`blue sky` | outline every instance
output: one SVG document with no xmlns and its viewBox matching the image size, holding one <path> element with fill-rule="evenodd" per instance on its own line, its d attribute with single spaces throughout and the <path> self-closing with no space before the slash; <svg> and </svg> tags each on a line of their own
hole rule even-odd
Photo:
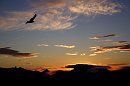
<svg viewBox="0 0 130 86">
<path fill-rule="evenodd" d="M 130 26 L 129 21 L 130 23 L 130 1 L 126 0 L 71 0 L 73 1 L 65 0 L 20 0 L 22 1 L 16 0 L 11 1 L 9 0 L 1 0 L 0 3 L 0 61 L 0 67 L 7 67 L 18 66 L 27 68 L 44 67 L 58 67 L 63 66 L 69 64 L 83 63 L 102 64 L 117 64 L 122 63 L 129 64 L 130 60 L 129 55 L 130 57 L 130 38 L 129 34 L 130 30 L 129 28 Z M 32 17 L 36 12 L 37 16 L 34 23 L 29 24 L 25 24 L 26 21 Z M 13 51 L 17 52 L 9 53 Z"/>
</svg>

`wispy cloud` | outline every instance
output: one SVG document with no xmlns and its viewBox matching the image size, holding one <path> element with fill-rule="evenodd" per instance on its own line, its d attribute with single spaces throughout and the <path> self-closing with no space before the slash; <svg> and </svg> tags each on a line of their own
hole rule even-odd
<svg viewBox="0 0 130 86">
<path fill-rule="evenodd" d="M 106 35 L 100 36 L 100 35 L 89 38 L 91 39 L 99 39 L 103 38 L 114 37 L 118 35 L 114 34 L 108 34 L 110 35 Z"/>
<path fill-rule="evenodd" d="M 121 8 L 120 4 L 111 2 L 108 0 L 76 0 L 76 1 L 73 5 L 69 7 L 70 11 L 74 12 L 75 13 L 88 15 L 92 16 L 90 15 L 96 15 L 100 14 L 105 15 L 109 15 L 107 14 L 111 15 L 111 14 L 120 12 L 120 8 L 119 10 L 120 6 Z"/>
<path fill-rule="evenodd" d="M 107 44 L 105 43 L 117 44 L 115 43 L 114 43 L 112 39 L 104 39 L 106 40 L 102 39 L 100 40 L 94 40 L 97 42 L 104 43 Z"/>
<path fill-rule="evenodd" d="M 73 56 L 77 56 L 79 54 L 76 52 L 74 53 L 66 53 L 66 55 Z"/>
<path fill-rule="evenodd" d="M 66 2 L 70 0 L 36 0 L 38 1 L 32 0 L 31 6 L 34 8 L 41 9 L 43 10 L 44 9 L 46 8 L 44 7 L 49 8 L 57 8 L 58 7 L 59 8 L 64 6 L 68 3 Z"/>
<path fill-rule="evenodd" d="M 85 56 L 87 54 L 83 53 L 75 52 L 73 53 L 65 53 L 66 55 L 73 56 Z"/>
<path fill-rule="evenodd" d="M 25 24 L 25 23 L 28 19 L 34 15 L 33 13 L 29 11 L 27 12 L 13 12 L 7 13 L 8 15 L 8 17 L 3 17 L 5 18 L 1 17 L 0 20 L 1 18 L 0 23 L 1 23 L 0 28 L 3 29 L 4 27 L 4 30 L 20 30 L 18 29 L 23 30 L 56 30 L 69 29 L 74 27 L 74 25 L 72 21 L 73 19 L 74 21 L 75 17 L 73 17 L 69 14 L 65 14 L 64 15 L 63 10 L 59 9 L 61 10 L 57 9 L 50 9 L 52 10 L 48 10 L 45 14 L 44 12 L 44 16 L 43 14 L 38 14 L 38 17 L 36 18 L 36 22 L 32 24 Z"/>
<path fill-rule="evenodd" d="M 75 45 L 53 45 L 56 47 L 67 48 L 75 48 Z"/>
<path fill-rule="evenodd" d="M 0 54 L 3 55 L 9 55 L 20 58 L 28 58 L 37 57 L 37 54 L 35 53 L 22 53 L 16 50 L 10 49 L 10 47 L 6 47 L 4 48 L 0 48 Z"/>
<path fill-rule="evenodd" d="M 116 44 L 120 44 L 118 45 L 122 44 L 120 45 L 124 44 L 122 45 L 127 44 L 128 44 L 128 41 L 117 41 L 112 43 Z"/>
<path fill-rule="evenodd" d="M 128 44 L 128 41 L 114 41 L 111 39 L 104 39 L 106 40 L 102 39 L 100 40 L 95 40 L 96 42 L 105 43 L 109 43 L 119 45 L 123 45 Z M 94 39 L 93 37 L 92 39 Z M 90 39 L 91 39 L 91 38 L 90 37 Z"/>
<path fill-rule="evenodd" d="M 33 13 L 29 12 L 7 12 L 7 15 L 9 16 L 0 17 L 0 21 L 1 25 L 0 23 L 0 29 L 5 30 L 20 30 L 26 27 L 25 23 L 30 16 L 33 16 Z"/>
<path fill-rule="evenodd" d="M 88 56 L 96 56 L 98 54 L 93 53 Z"/>
<path fill-rule="evenodd" d="M 1 16 L 0 19 L 0 29 L 3 30 L 64 30 L 74 28 L 76 25 L 74 21 L 79 17 L 81 17 L 78 15 L 74 16 L 73 14 L 84 14 L 89 16 L 89 15 L 93 16 L 94 15 L 101 14 L 105 15 L 112 14 L 120 12 L 120 4 L 113 2 L 111 2 L 107 0 L 40 0 L 34 1 L 36 0 L 31 0 L 31 5 L 30 9 L 29 9 L 25 11 L 17 11 L 7 12 L 6 15 L 8 16 Z M 32 24 L 25 24 L 26 21 L 34 15 L 34 14 L 31 12 L 35 10 L 35 13 L 37 13 L 36 22 Z"/>
<path fill-rule="evenodd" d="M 50 45 L 47 44 L 38 44 L 36 45 L 40 47 L 41 46 L 46 46 L 46 47 Z"/>
<path fill-rule="evenodd" d="M 73 20 L 77 17 L 73 17 L 70 13 L 65 13 L 64 11 L 66 10 L 58 8 L 54 8 L 52 9 L 48 9 L 43 15 L 42 13 L 40 14 L 38 20 L 37 18 L 37 23 L 33 24 L 30 29 L 29 27 L 28 29 L 31 30 L 60 30 L 73 28 L 75 26 L 73 22 Z"/>
<path fill-rule="evenodd" d="M 90 56 L 94 56 L 100 53 L 104 53 L 114 51 L 122 51 L 120 52 L 125 51 L 123 52 L 127 51 L 128 52 L 129 51 L 130 53 L 130 44 L 127 44 L 127 45 L 113 46 L 109 46 L 101 47 L 103 46 L 94 47 L 93 46 L 92 51 L 96 51 L 92 54 L 90 54 Z"/>
</svg>

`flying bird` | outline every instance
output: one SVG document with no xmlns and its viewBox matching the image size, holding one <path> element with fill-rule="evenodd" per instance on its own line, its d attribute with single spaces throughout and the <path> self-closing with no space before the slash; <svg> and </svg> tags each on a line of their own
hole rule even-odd
<svg viewBox="0 0 130 86">
<path fill-rule="evenodd" d="M 26 24 L 29 23 L 33 23 L 35 18 L 36 18 L 37 15 L 35 14 L 30 20 L 26 22 Z"/>
</svg>

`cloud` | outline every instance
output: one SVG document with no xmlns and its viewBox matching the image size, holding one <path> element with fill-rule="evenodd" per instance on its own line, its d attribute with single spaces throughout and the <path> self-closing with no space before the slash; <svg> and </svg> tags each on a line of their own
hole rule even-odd
<svg viewBox="0 0 130 86">
<path fill-rule="evenodd" d="M 27 21 L 27 17 L 28 18 L 31 16 L 33 16 L 33 13 L 29 12 L 7 12 L 7 16 L 1 17 L 0 16 L 0 21 L 1 25 L 0 23 L 0 29 L 5 30 L 20 30 L 26 27 L 25 22 Z"/>
<path fill-rule="evenodd" d="M 56 47 L 67 48 L 75 48 L 75 45 L 53 45 Z"/>
<path fill-rule="evenodd" d="M 75 26 L 73 22 L 73 20 L 77 17 L 73 17 L 70 13 L 64 13 L 64 9 L 54 8 L 56 9 L 49 9 L 43 14 L 39 15 L 38 19 L 37 17 L 37 22 L 34 24 L 28 27 L 28 30 L 59 30 L 70 29 L 74 27 Z"/>
<path fill-rule="evenodd" d="M 120 52 L 124 51 L 125 53 L 125 51 L 130 52 L 130 44 L 127 44 L 127 45 L 113 46 L 109 46 L 101 47 L 103 46 L 94 47 L 90 47 L 93 49 L 90 51 L 96 51 L 92 54 L 89 55 L 92 56 L 96 55 L 100 53 L 104 53 L 114 51 L 122 51 Z"/>
<path fill-rule="evenodd" d="M 80 56 L 85 56 L 86 54 L 85 53 L 81 53 Z"/>
<path fill-rule="evenodd" d="M 94 51 L 98 49 L 99 48 L 101 47 L 99 46 L 92 46 L 94 47 L 90 47 L 91 51 Z"/>
<path fill-rule="evenodd" d="M 106 39 L 104 40 L 105 39 L 102 40 L 102 38 L 114 37 L 118 36 L 115 34 L 111 34 L 102 36 L 98 35 L 100 36 L 95 36 L 89 39 L 96 39 L 96 42 L 100 42 L 107 43 L 105 42 L 113 44 L 111 47 L 111 45 L 107 46 L 102 46 L 90 47 L 91 50 L 89 51 L 93 51 L 95 52 L 89 55 L 90 56 L 95 56 L 100 53 L 104 53 L 114 51 L 125 52 L 130 52 L 130 43 L 129 45 L 128 41 L 115 41 Z M 97 39 L 101 39 L 101 40 L 97 40 Z M 118 52 L 114 52 L 116 53 Z"/>
<path fill-rule="evenodd" d="M 109 39 L 105 39 L 107 40 L 95 40 L 98 42 L 109 43 L 113 43 L 113 40 Z"/>
<path fill-rule="evenodd" d="M 43 9 L 58 8 L 66 8 L 64 9 L 68 10 L 73 13 L 77 13 L 91 15 L 100 14 L 104 14 L 104 15 L 116 13 L 120 12 L 121 10 L 120 11 L 121 5 L 119 3 L 110 1 L 108 0 L 36 0 L 38 1 L 32 0 L 31 6 L 36 9 L 43 10 Z"/>
<path fill-rule="evenodd" d="M 104 70 L 109 70 L 107 69 L 111 67 L 107 66 L 102 66 L 98 65 L 86 64 L 74 64 L 65 66 L 67 68 L 75 68 L 72 70 L 77 70 L 74 72 L 82 72 L 80 73 L 86 72 L 84 73 L 88 72 L 95 73 L 100 71 L 100 72 Z"/>
<path fill-rule="evenodd" d="M 126 66 L 130 65 L 130 63 L 120 63 L 118 64 L 108 64 L 106 65 L 113 66 Z"/>
<path fill-rule="evenodd" d="M 97 42 L 108 43 L 119 45 L 123 45 L 128 44 L 128 41 L 114 41 L 110 39 L 101 40 L 103 39 L 99 40 L 96 40 L 100 38 L 94 37 L 92 38 L 89 39 L 93 39 Z"/>
<path fill-rule="evenodd" d="M 117 35 L 115 34 L 108 34 L 110 35 L 99 36 L 101 35 L 92 37 L 89 39 L 98 39 L 111 37 L 115 37 Z"/>
<path fill-rule="evenodd" d="M 76 53 L 66 53 L 66 55 L 73 56 L 77 56 L 78 55 L 77 51 Z"/>
<path fill-rule="evenodd" d="M 50 45 L 44 44 L 39 44 L 36 46 L 40 46 L 38 47 L 42 46 L 46 46 L 46 47 Z"/>
<path fill-rule="evenodd" d="M 8 12 L 5 14 L 8 16 L 5 16 L 5 15 L 0 17 L 0 29 L 3 30 L 66 30 L 74 28 L 76 26 L 75 21 L 79 16 L 80 18 L 79 14 L 91 15 L 91 16 L 99 14 L 101 14 L 105 15 L 117 13 L 121 11 L 120 8 L 120 4 L 113 2 L 108 2 L 108 0 L 31 0 L 30 7 L 28 10 L 24 11 L 14 11 Z M 33 10 L 37 15 L 35 22 L 32 24 L 26 24 L 24 23 L 34 15 L 32 12 Z"/>
<path fill-rule="evenodd" d="M 28 58 L 37 57 L 37 54 L 35 53 L 22 53 L 16 50 L 10 49 L 10 47 L 6 47 L 4 48 L 0 48 L 0 54 L 3 55 L 9 55 L 20 58 Z"/>
<path fill-rule="evenodd" d="M 104 15 L 109 15 L 120 12 L 121 5 L 117 3 L 111 2 L 108 0 L 77 0 L 73 5 L 69 7 L 69 10 L 74 13 L 83 14 L 90 16 L 95 15 L 101 14 Z"/>
<path fill-rule="evenodd" d="M 120 63 L 116 64 L 97 64 L 99 65 L 95 64 L 97 65 L 89 64 L 73 64 L 67 65 L 64 67 L 69 68 L 73 68 L 73 70 L 79 71 L 77 70 L 84 72 L 82 71 L 94 73 L 100 72 L 103 72 L 105 70 L 109 71 L 108 70 L 114 71 L 117 70 L 121 70 L 125 68 L 128 69 L 130 67 L 130 63 Z"/>
<path fill-rule="evenodd" d="M 60 30 L 73 28 L 75 26 L 72 21 L 73 19 L 74 21 L 75 17 L 72 17 L 71 14 L 63 14 L 63 10 L 59 9 L 61 10 L 57 9 L 50 9 L 52 10 L 48 10 L 46 13 L 42 14 L 42 13 L 37 14 L 38 16 L 35 21 L 36 21 L 35 23 L 31 24 L 25 24 L 25 23 L 28 19 L 34 15 L 31 11 L 25 12 L 11 12 L 7 13 L 8 16 L 3 18 L 2 16 L 0 19 L 0 24 L 1 22 L 0 29 L 4 30 L 2 29 L 7 30 Z"/>
<path fill-rule="evenodd" d="M 90 54 L 89 56 L 96 56 L 98 54 L 92 53 L 94 54 Z"/>
<path fill-rule="evenodd" d="M 130 66 L 130 63 L 120 63 L 116 64 L 105 64 L 111 67 L 109 69 L 113 71 L 114 70 L 119 70 L 123 68 L 128 67 Z"/>
<path fill-rule="evenodd" d="M 88 39 L 95 39 L 93 40 L 98 39 L 99 39 L 99 38 L 95 36 L 96 37 L 92 37 Z"/>
<path fill-rule="evenodd" d="M 58 6 L 58 8 L 62 7 L 66 5 L 68 0 L 36 0 L 38 1 L 32 0 L 31 6 L 34 8 L 40 9 L 51 8 L 57 8 Z"/>
<path fill-rule="evenodd" d="M 85 56 L 87 54 L 83 53 L 80 53 L 76 52 L 74 53 L 65 53 L 66 55 L 73 56 L 77 56 L 77 55 L 81 56 Z"/>
<path fill-rule="evenodd" d="M 115 42 L 112 43 L 116 44 L 124 44 L 122 45 L 127 44 L 128 44 L 128 41 L 119 41 Z"/>
</svg>

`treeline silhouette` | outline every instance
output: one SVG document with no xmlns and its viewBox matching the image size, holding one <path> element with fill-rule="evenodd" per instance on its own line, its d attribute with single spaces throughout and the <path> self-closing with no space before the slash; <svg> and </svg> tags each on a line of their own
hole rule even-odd
<svg viewBox="0 0 130 86">
<path fill-rule="evenodd" d="M 130 81 L 130 67 L 128 66 L 121 69 L 112 71 L 108 70 L 109 66 L 100 66 L 85 64 L 78 64 L 74 65 L 69 65 L 65 67 L 68 68 L 72 68 L 74 69 L 69 71 L 65 71 L 59 70 L 55 72 L 55 73 L 51 75 L 48 72 L 50 71 L 47 69 L 42 72 L 29 70 L 20 67 L 4 68 L 0 68 L 0 79 L 1 83 L 3 81 L 9 82 L 7 81 L 16 82 L 20 82 L 24 83 L 25 82 L 29 82 L 34 83 L 32 82 L 45 83 L 43 84 L 48 83 L 48 84 L 50 83 L 52 84 L 53 82 L 58 83 L 64 82 L 65 84 L 70 83 L 79 83 L 90 84 L 94 84 L 98 82 L 99 83 L 121 83 L 119 82 L 125 83 L 129 83 Z"/>
</svg>

